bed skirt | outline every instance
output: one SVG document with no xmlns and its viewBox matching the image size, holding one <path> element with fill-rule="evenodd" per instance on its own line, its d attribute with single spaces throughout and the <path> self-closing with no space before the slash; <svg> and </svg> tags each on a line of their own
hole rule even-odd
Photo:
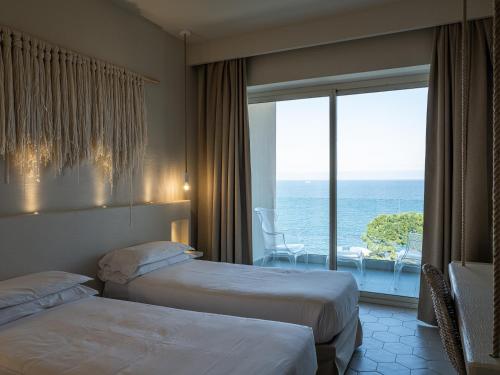
<svg viewBox="0 0 500 375">
<path fill-rule="evenodd" d="M 347 325 L 331 342 L 323 344 L 316 344 L 316 350 L 318 366 L 317 375 L 343 375 L 346 371 L 355 349 L 361 345 L 363 336 L 361 323 L 359 319 L 359 312 L 357 311 Z"/>
</svg>

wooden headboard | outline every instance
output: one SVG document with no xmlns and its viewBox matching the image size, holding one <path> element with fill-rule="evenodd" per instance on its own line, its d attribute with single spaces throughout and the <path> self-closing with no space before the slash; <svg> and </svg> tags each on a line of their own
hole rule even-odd
<svg viewBox="0 0 500 375">
<path fill-rule="evenodd" d="M 40 271 L 51 270 L 60 270 L 88 275 L 92 277 L 96 276 L 98 259 L 109 250 L 149 241 L 160 240 L 171 240 L 172 228 L 180 228 L 179 223 L 189 223 L 190 213 L 190 201 L 179 201 L 174 203 L 138 205 L 132 206 L 132 216 L 128 206 L 119 207 L 97 208 L 82 210 L 43 213 L 0 218 L 0 280 Z M 186 233 L 185 227 L 182 232 Z"/>
</svg>

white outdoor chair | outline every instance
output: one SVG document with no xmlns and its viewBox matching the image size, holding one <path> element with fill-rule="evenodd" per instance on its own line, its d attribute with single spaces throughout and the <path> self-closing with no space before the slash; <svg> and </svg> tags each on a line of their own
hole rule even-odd
<svg viewBox="0 0 500 375">
<path fill-rule="evenodd" d="M 260 221 L 264 243 L 264 257 L 262 262 L 262 266 L 266 265 L 268 258 L 287 258 L 291 264 L 296 266 L 298 256 L 306 256 L 306 262 L 308 262 L 308 254 L 303 244 L 289 244 L 286 242 L 284 233 L 277 231 L 276 225 L 277 219 L 277 215 L 276 210 L 264 208 L 255 208 L 255 211 Z"/>
<path fill-rule="evenodd" d="M 423 238 L 421 233 L 409 233 L 405 249 L 401 250 L 397 253 L 397 256 L 394 267 L 393 288 L 395 291 L 399 283 L 400 277 L 402 271 L 404 267 L 415 268 L 420 270 L 422 258 L 422 242 Z"/>
<path fill-rule="evenodd" d="M 365 272 L 364 261 L 365 257 L 369 255 L 371 251 L 365 248 L 361 247 L 337 246 L 337 261 L 347 263 L 354 263 L 356 267 L 359 271 L 361 276 L 365 276 Z M 326 264 L 329 265 L 329 255 L 326 259 Z"/>
<path fill-rule="evenodd" d="M 368 256 L 370 252 L 368 249 L 361 247 L 337 246 L 337 261 L 347 263 L 347 262 L 354 263 L 356 267 L 359 271 L 361 276 L 365 276 L 364 260 L 365 256 Z"/>
</svg>

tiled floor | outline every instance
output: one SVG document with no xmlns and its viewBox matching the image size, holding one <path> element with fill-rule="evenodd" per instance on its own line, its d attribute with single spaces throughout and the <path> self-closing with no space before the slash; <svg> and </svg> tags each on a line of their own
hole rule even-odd
<svg viewBox="0 0 500 375">
<path fill-rule="evenodd" d="M 417 320 L 415 310 L 371 304 L 360 304 L 360 316 L 363 326 L 363 345 L 355 352 L 346 375 L 373 375 L 377 374 L 388 375 L 440 375 L 456 374 L 449 362 L 440 341 L 437 328 L 429 326 Z"/>
</svg>

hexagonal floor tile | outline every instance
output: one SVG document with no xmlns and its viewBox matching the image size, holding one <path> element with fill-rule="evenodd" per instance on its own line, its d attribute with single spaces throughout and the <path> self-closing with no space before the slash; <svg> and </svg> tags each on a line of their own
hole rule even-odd
<svg viewBox="0 0 500 375">
<path fill-rule="evenodd" d="M 401 326 L 402 324 L 402 322 L 400 320 L 392 318 L 379 318 L 378 321 L 380 323 L 389 326 Z"/>
<path fill-rule="evenodd" d="M 414 350 L 413 347 L 407 345 L 402 343 L 385 343 L 383 347 L 383 349 L 392 353 L 397 354 L 412 354 L 413 350 Z"/>
<path fill-rule="evenodd" d="M 416 313 L 394 313 L 392 317 L 399 320 L 404 321 L 412 321 L 417 320 L 416 315 Z"/>
<path fill-rule="evenodd" d="M 368 314 L 362 314 L 364 315 L 360 315 L 360 320 L 364 323 L 373 323 L 378 321 L 378 318 L 372 315 Z"/>
<path fill-rule="evenodd" d="M 384 343 L 371 337 L 366 337 L 368 338 L 363 338 L 363 342 L 361 348 L 368 349 L 382 349 Z"/>
<path fill-rule="evenodd" d="M 365 357 L 353 357 L 348 367 L 356 371 L 375 371 L 377 367 L 377 363 Z"/>
<path fill-rule="evenodd" d="M 415 330 L 401 326 L 392 326 L 391 328 L 390 326 L 388 332 L 396 334 L 402 336 L 409 336 L 414 335 L 415 331 Z"/>
<path fill-rule="evenodd" d="M 368 314 L 370 310 L 370 309 L 369 305 L 365 304 L 360 304 L 359 307 L 359 313 L 360 315 L 364 314 Z"/>
<path fill-rule="evenodd" d="M 419 336 L 401 336 L 400 341 L 401 342 L 416 348 L 417 347 L 440 347 L 441 345 L 440 341 L 438 340 L 429 340 L 423 337 Z"/>
<path fill-rule="evenodd" d="M 363 329 L 365 329 L 365 328 L 374 332 L 384 332 L 388 330 L 388 326 L 378 323 L 367 323 L 363 324 Z"/>
<path fill-rule="evenodd" d="M 422 358 L 426 360 L 447 360 L 447 356 L 444 350 L 440 350 L 439 351 L 437 347 L 425 347 L 421 348 L 414 348 L 413 353 L 413 354 Z"/>
<path fill-rule="evenodd" d="M 373 350 L 367 350 L 364 356 L 376 362 L 380 363 L 385 362 L 394 362 L 396 355 L 385 350 L 379 349 L 377 349 Z"/>
<path fill-rule="evenodd" d="M 367 329 L 363 327 L 363 339 L 372 337 L 374 331 Z"/>
<path fill-rule="evenodd" d="M 378 318 L 387 318 L 392 317 L 393 313 L 389 308 L 378 308 L 374 309 L 371 309 L 369 314 Z"/>
<path fill-rule="evenodd" d="M 396 362 L 403 365 L 408 368 L 413 369 L 417 369 L 426 368 L 428 367 L 427 362 L 427 361 L 422 358 L 419 357 L 414 355 L 397 355 L 396 360 Z"/>
<path fill-rule="evenodd" d="M 391 343 L 395 343 L 399 342 L 400 336 L 387 332 L 374 332 L 372 337 L 383 342 Z"/>
<path fill-rule="evenodd" d="M 419 321 L 417 320 L 411 320 L 409 321 L 404 321 L 402 324 L 403 326 L 411 329 L 415 329 L 420 326 Z"/>
<path fill-rule="evenodd" d="M 377 368 L 378 372 L 384 375 L 410 375 L 410 370 L 407 368 L 399 364 L 395 363 L 380 363 Z"/>
</svg>

